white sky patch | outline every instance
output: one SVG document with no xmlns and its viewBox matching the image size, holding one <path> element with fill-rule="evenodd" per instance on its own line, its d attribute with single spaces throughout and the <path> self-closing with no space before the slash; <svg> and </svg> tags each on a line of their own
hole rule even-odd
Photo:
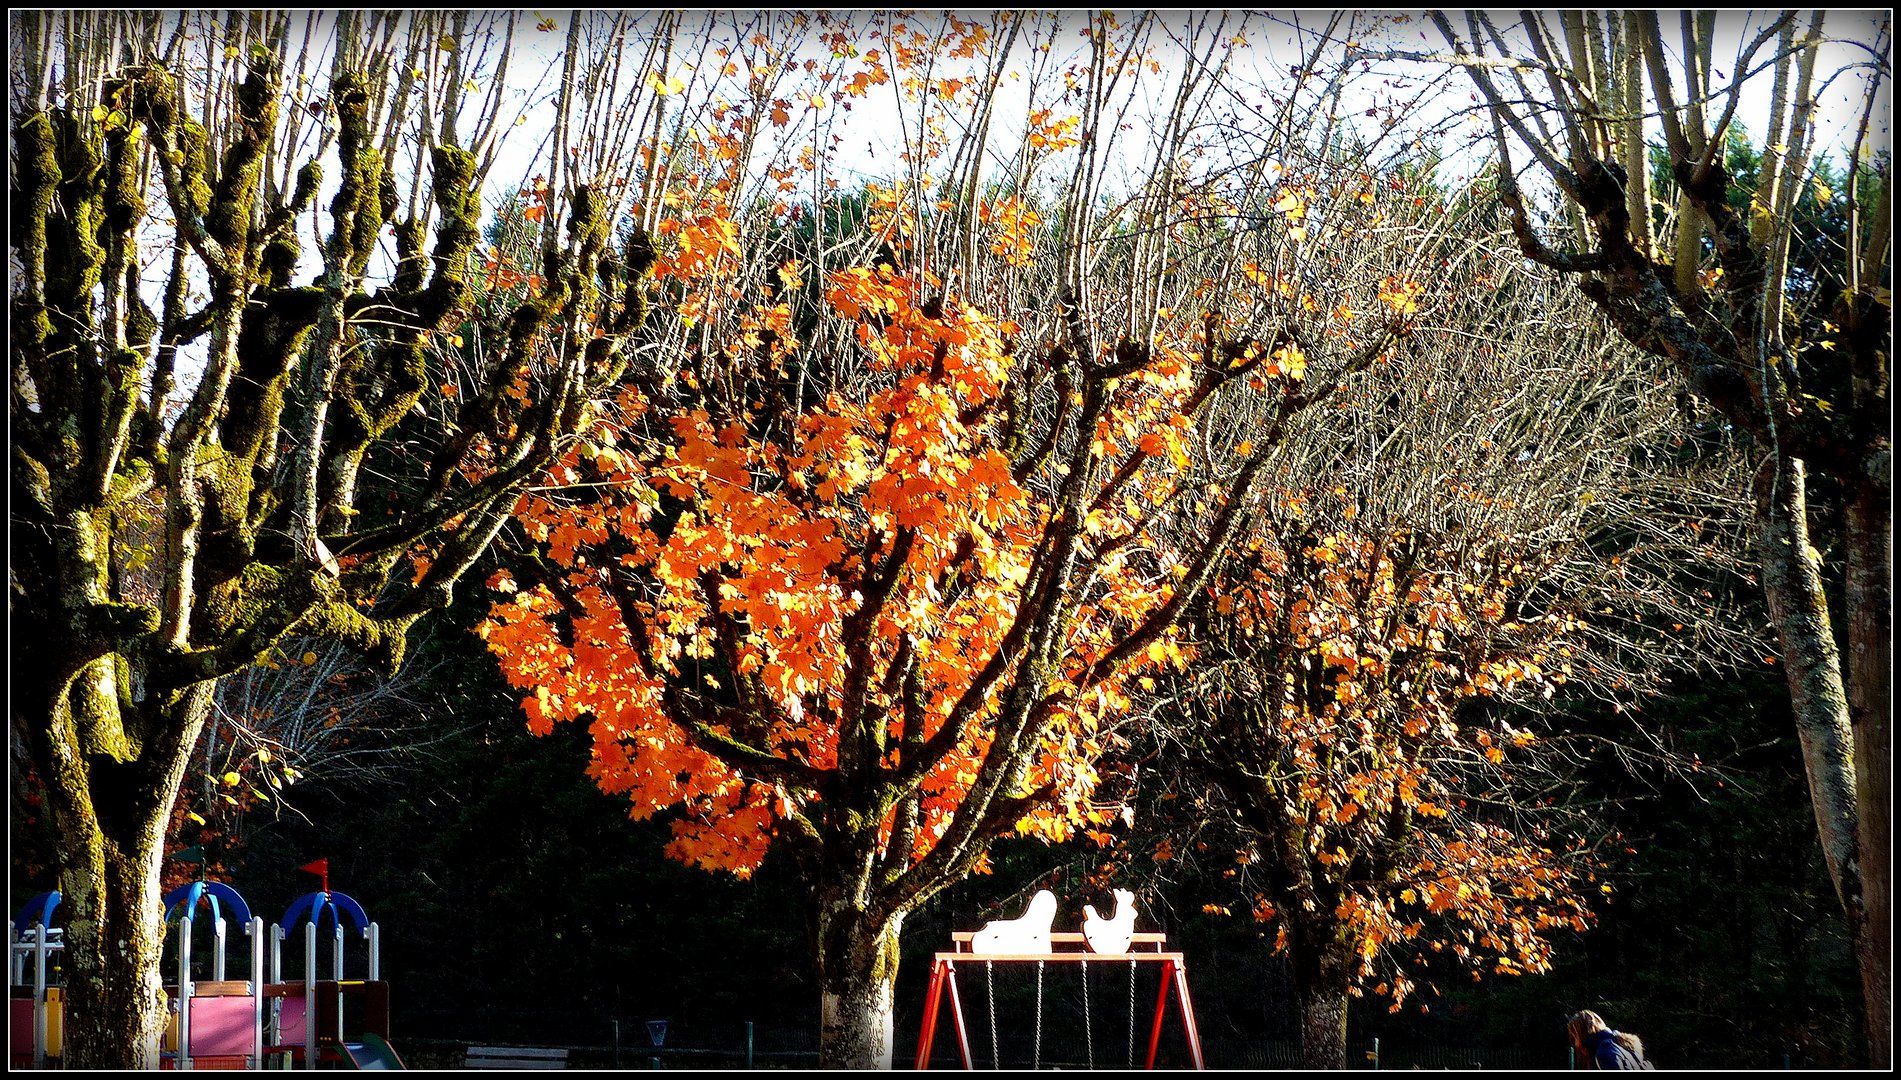
<svg viewBox="0 0 1901 1080">
<path fill-rule="evenodd" d="M 935 123 L 953 145 L 979 122 L 977 91 L 1008 29 L 992 12 L 816 15 L 790 11 L 614 15 L 530 11 L 514 13 L 514 45 L 501 56 L 505 13 L 476 13 L 467 47 L 457 141 L 472 140 L 478 112 L 494 91 L 499 104 L 494 159 L 482 195 L 489 214 L 552 169 L 556 101 L 572 19 L 583 19 L 576 82 L 602 86 L 618 78 L 627 107 L 658 109 L 660 142 L 671 149 L 735 132 L 748 114 L 760 118 L 737 205 L 763 199 L 806 203 L 873 182 L 889 188 L 918 169 L 920 144 Z M 1181 172 L 1209 184 L 1290 150 L 1276 139 L 1357 139 L 1382 156 L 1439 152 L 1441 182 L 1462 185 L 1492 157 L 1491 127 L 1464 72 L 1442 63 L 1363 60 L 1340 72 L 1346 41 L 1368 49 L 1444 54 L 1446 45 L 1424 14 L 1180 12 L 1116 16 L 1121 34 L 1135 33 L 1140 56 L 1110 91 L 1114 130 L 1097 197 L 1114 203 L 1151 174 L 1162 140 L 1159 130 L 1184 73 L 1202 64 L 1216 85 L 1190 118 Z M 1077 149 L 1044 156 L 1028 171 L 1018 150 L 1034 125 L 1080 111 L 1094 23 L 1085 13 L 1046 13 L 1027 20 L 996 85 L 980 180 L 1048 194 L 1068 178 Z M 1885 52 L 1875 53 L 1884 12 L 1829 12 L 1817 66 L 1817 146 L 1837 164 L 1856 127 L 1870 78 L 1883 80 L 1869 135 L 1873 150 L 1890 148 L 1892 97 Z M 287 84 L 279 143 L 293 148 L 287 177 L 322 140 L 325 184 L 297 227 L 305 249 L 297 280 L 313 279 L 339 173 L 326 88 L 336 15 L 322 12 L 294 20 L 289 58 L 308 57 L 309 82 Z M 1753 72 L 1733 71 L 1735 52 L 1773 17 L 1762 13 L 1720 14 L 1716 90 L 1745 79 L 1736 122 L 1753 135 L 1766 129 L 1773 47 L 1760 52 Z M 963 57 L 938 50 L 916 71 L 921 92 L 909 95 L 893 60 L 910 30 L 936 38 L 959 20 L 987 35 Z M 581 150 L 572 172 L 615 172 L 637 186 L 638 154 L 585 149 L 593 129 L 569 133 Z M 417 190 L 426 147 L 412 129 L 392 162 L 406 203 Z M 145 250 L 147 301 L 156 312 L 170 251 L 155 243 Z M 425 47 L 409 75 L 444 79 L 451 56 Z M 668 17 L 681 19 L 670 56 L 652 63 L 653 31 Z M 180 355 L 177 395 L 189 393 L 203 344 Z M 395 255 L 386 233 L 369 285 L 387 280 Z M 850 88 L 875 59 L 892 77 L 855 93 Z M 1283 134 L 1274 127 L 1292 100 L 1300 121 Z M 920 166 L 932 181 L 945 181 L 941 161 Z M 1498 19 L 1508 40 L 1518 33 L 1515 16 Z M 597 114 L 607 120 L 621 106 L 609 100 Z M 1651 141 L 1661 142 L 1660 124 L 1651 119 Z M 693 171 L 677 163 L 673 180 Z"/>
</svg>

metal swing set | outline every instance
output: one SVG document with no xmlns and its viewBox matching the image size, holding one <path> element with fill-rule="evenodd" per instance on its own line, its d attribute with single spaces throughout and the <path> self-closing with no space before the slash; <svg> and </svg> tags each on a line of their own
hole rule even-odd
<svg viewBox="0 0 1901 1080">
<path fill-rule="evenodd" d="M 988 995 L 992 1061 L 999 1058 L 993 975 L 995 964 L 1036 964 L 1036 1006 L 1032 1068 L 1041 1068 L 1043 975 L 1046 964 L 1079 965 L 1082 974 L 1084 1024 L 1089 1068 L 1095 1068 L 1092 1022 L 1089 1000 L 1089 965 L 1126 965 L 1129 977 L 1128 1067 L 1134 1067 L 1134 1043 L 1136 1031 L 1136 966 L 1149 963 L 1160 967 L 1161 978 L 1152 1019 L 1144 1068 L 1154 1069 L 1172 990 L 1178 1006 L 1191 1066 L 1198 1071 L 1205 1068 L 1182 952 L 1167 951 L 1165 933 L 1137 933 L 1132 936 L 1128 953 L 1110 954 L 1089 952 L 1084 933 L 1049 933 L 1049 953 L 995 954 L 971 952 L 971 940 L 977 932 L 953 932 L 953 952 L 935 952 L 914 1068 L 928 1070 L 943 1001 L 947 996 L 961 1063 L 965 1069 L 975 1068 L 957 972 L 982 965 Z"/>
</svg>

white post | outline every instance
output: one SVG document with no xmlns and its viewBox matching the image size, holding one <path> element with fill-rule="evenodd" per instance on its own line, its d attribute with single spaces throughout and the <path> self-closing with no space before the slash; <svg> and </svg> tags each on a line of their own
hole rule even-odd
<svg viewBox="0 0 1901 1080">
<path fill-rule="evenodd" d="M 214 923 L 214 933 L 216 950 L 213 961 L 213 979 L 222 982 L 225 978 L 226 959 L 225 954 L 227 943 L 227 922 L 222 916 L 218 916 Z"/>
<path fill-rule="evenodd" d="M 282 945 L 285 935 L 282 927 L 273 922 L 269 930 L 269 955 L 268 982 L 274 984 L 282 981 Z M 273 997 L 268 1004 L 268 1042 L 272 1045 L 281 1044 L 283 1040 L 281 1018 L 282 999 Z"/>
<path fill-rule="evenodd" d="M 336 1038 L 340 1048 L 344 1040 L 344 1015 L 342 985 L 344 978 L 344 932 L 341 922 L 342 912 L 339 910 L 334 913 L 335 921 L 333 943 L 333 978 L 337 984 L 336 999 Z"/>
<path fill-rule="evenodd" d="M 175 1067 L 179 1070 L 191 1069 L 191 1061 L 189 1053 L 190 1023 L 190 1002 L 192 994 L 191 965 L 191 931 L 193 919 L 190 912 L 186 911 L 181 917 L 179 933 L 179 973 L 177 999 L 178 1016 Z"/>
<path fill-rule="evenodd" d="M 34 1063 L 36 1069 L 45 1069 L 46 1062 L 48 1014 L 47 987 L 48 928 L 42 921 L 34 927 L 35 977 L 34 1004 Z"/>
<path fill-rule="evenodd" d="M 317 928 L 313 910 L 313 918 L 305 926 L 305 1060 L 305 1069 L 315 1070 L 317 1064 L 316 999 Z"/>
<path fill-rule="evenodd" d="M 253 996 L 253 1051 L 246 1065 L 251 1069 L 261 1069 L 265 1066 L 264 1053 L 264 1011 L 265 1005 L 263 969 L 263 920 L 255 915 L 245 928 L 251 939 L 250 989 Z"/>
<path fill-rule="evenodd" d="M 369 974 L 368 978 L 372 981 L 380 981 L 380 925 L 372 920 L 366 932 L 369 942 Z"/>
</svg>

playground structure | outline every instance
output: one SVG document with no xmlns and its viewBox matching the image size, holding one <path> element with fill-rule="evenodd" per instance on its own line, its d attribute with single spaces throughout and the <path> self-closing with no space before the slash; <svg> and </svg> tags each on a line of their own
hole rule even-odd
<svg viewBox="0 0 1901 1080">
<path fill-rule="evenodd" d="M 173 1015 L 161 1056 L 161 1068 L 261 1068 L 265 998 L 260 986 L 264 930 L 262 918 L 253 916 L 241 895 L 228 885 L 201 880 L 174 889 L 163 897 L 167 921 L 177 918 L 177 982 L 166 989 L 172 1000 Z M 200 903 L 209 907 L 214 938 L 210 980 L 194 979 L 192 932 Z M 226 979 L 229 922 L 236 921 L 250 940 L 250 961 L 247 980 Z"/>
<path fill-rule="evenodd" d="M 1176 999 L 1192 1068 L 1200 1070 L 1205 1067 L 1182 953 L 1166 951 L 1166 934 L 1133 932 L 1133 895 L 1118 889 L 1116 919 L 1102 919 L 1090 908 L 1084 933 L 1050 931 L 1055 908 L 1054 897 L 1046 891 L 1038 892 L 1024 918 L 994 922 L 980 930 L 953 932 L 953 952 L 935 952 L 914 1066 L 928 1070 L 942 1003 L 947 995 L 961 1063 L 966 1070 L 974 1068 L 968 1028 L 957 978 L 959 969 L 970 970 L 982 966 L 988 987 L 994 965 L 1036 965 L 1035 1050 L 1031 1068 L 1041 1068 L 1043 979 L 1046 964 L 1080 966 L 1085 1035 L 1091 1067 L 1095 1066 L 1088 993 L 1090 965 L 1127 965 L 1129 977 L 1129 1066 L 1134 1066 L 1136 968 L 1147 963 L 1159 966 L 1161 974 L 1144 1067 L 1154 1069 L 1172 988 Z M 995 997 L 991 990 L 990 1020 L 993 1066 L 998 1066 Z M 1107 946 L 1118 951 L 1093 951 Z"/>
<path fill-rule="evenodd" d="M 172 1000 L 172 1018 L 161 1047 L 161 1069 L 257 1069 L 271 1066 L 387 1069 L 404 1067 L 389 1041 L 389 991 L 380 974 L 380 928 L 353 897 L 329 889 L 326 870 L 322 889 L 293 900 L 281 921 L 267 929 L 238 892 L 224 883 L 200 881 L 178 887 L 163 897 L 167 922 L 177 921 L 175 984 L 165 987 Z M 10 1066 L 44 1068 L 61 1056 L 63 1001 L 62 988 L 53 984 L 52 960 L 63 948 L 61 928 L 50 925 L 61 895 L 55 892 L 34 896 L 9 927 Z M 208 907 L 213 939 L 208 951 L 209 978 L 195 978 L 193 931 L 201 907 Z M 367 944 L 367 977 L 346 979 L 344 922 Z M 231 924 L 236 923 L 249 941 L 249 966 L 244 979 L 227 978 Z M 286 980 L 282 944 L 302 930 L 302 973 Z M 319 935 L 331 940 L 329 978 L 320 978 Z M 264 947 L 270 942 L 267 980 Z"/>
<path fill-rule="evenodd" d="M 380 972 L 380 928 L 351 896 L 328 889 L 327 868 L 322 889 L 293 900 L 281 922 L 272 928 L 270 965 L 271 981 L 265 990 L 277 1003 L 266 1054 L 287 1054 L 309 1070 L 322 1062 L 352 1067 L 401 1068 L 400 1061 L 389 1046 L 389 989 Z M 367 944 L 367 978 L 345 978 L 345 917 Z M 303 941 L 303 978 L 300 983 L 283 980 L 283 944 L 301 924 Z M 330 923 L 331 961 L 329 980 L 318 980 L 318 938 L 325 917 Z M 351 1024 L 346 1002 L 356 1001 L 355 1022 Z M 362 1036 L 352 1041 L 345 1034 L 352 1027 Z"/>
</svg>

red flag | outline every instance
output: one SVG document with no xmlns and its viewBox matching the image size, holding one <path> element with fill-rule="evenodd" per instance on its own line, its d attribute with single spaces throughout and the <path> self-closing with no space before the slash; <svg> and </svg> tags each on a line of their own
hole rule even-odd
<svg viewBox="0 0 1901 1080">
<path fill-rule="evenodd" d="M 326 894 L 329 890 L 328 885 L 328 860 L 326 856 L 297 868 L 301 871 L 320 876 L 322 883 L 322 889 Z"/>
</svg>

